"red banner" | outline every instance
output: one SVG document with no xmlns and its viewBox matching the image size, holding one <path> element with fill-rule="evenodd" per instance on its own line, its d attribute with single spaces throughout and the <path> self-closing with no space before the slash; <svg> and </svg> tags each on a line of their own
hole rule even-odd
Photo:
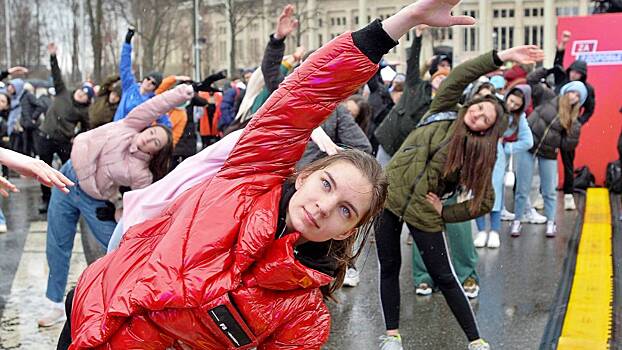
<svg viewBox="0 0 622 350">
<path fill-rule="evenodd" d="M 618 158 L 617 147 L 617 140 L 622 128 L 622 115 L 619 111 L 622 107 L 622 13 L 615 13 L 576 17 L 561 17 L 558 21 L 558 39 L 564 30 L 570 31 L 572 35 L 566 49 L 564 64 L 566 68 L 574 61 L 578 59 L 588 62 L 588 82 L 594 87 L 596 100 L 594 113 L 590 120 L 582 127 L 580 141 L 576 154 L 575 168 L 586 164 L 594 174 L 598 185 L 604 185 L 605 173 L 607 163 Z M 563 172 L 560 160 L 560 185 L 563 181 L 562 176 Z"/>
</svg>

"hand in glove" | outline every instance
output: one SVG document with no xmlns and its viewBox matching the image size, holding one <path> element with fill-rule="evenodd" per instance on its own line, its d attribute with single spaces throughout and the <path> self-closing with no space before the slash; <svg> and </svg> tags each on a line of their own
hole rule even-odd
<svg viewBox="0 0 622 350">
<path fill-rule="evenodd" d="M 194 89 L 196 92 L 201 91 L 215 92 L 220 90 L 213 88 L 212 84 L 217 81 L 225 78 L 226 74 L 224 70 L 219 72 L 218 72 L 207 77 L 201 82 L 199 83 L 193 83 L 192 85 Z"/>
<path fill-rule="evenodd" d="M 110 201 L 106 201 L 105 206 L 96 208 L 96 214 L 97 218 L 101 221 L 116 221 L 115 218 L 115 213 L 116 209 L 114 204 Z"/>
<path fill-rule="evenodd" d="M 135 28 L 133 27 L 129 27 L 125 38 L 125 42 L 129 44 L 130 44 L 133 36 L 134 36 L 135 32 Z"/>
</svg>

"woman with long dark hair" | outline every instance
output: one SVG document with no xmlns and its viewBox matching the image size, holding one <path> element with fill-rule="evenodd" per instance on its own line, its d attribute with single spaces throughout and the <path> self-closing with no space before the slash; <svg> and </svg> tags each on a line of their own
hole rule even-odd
<svg viewBox="0 0 622 350">
<path fill-rule="evenodd" d="M 75 184 L 68 195 L 64 195 L 58 189 L 53 189 L 49 206 L 46 250 L 49 272 L 46 296 L 50 301 L 50 308 L 38 321 L 39 326 L 46 327 L 64 320 L 64 306 L 63 301 L 76 228 L 79 217 L 83 216 L 98 242 L 105 249 L 116 225 L 113 217 L 102 221 L 99 209 L 114 207 L 112 203 L 116 200 L 120 186 L 124 186 L 136 189 L 145 187 L 165 176 L 168 170 L 172 151 L 172 137 L 170 129 L 158 124 L 153 124 L 158 117 L 173 107 L 190 99 L 194 94 L 193 88 L 186 84 L 173 90 L 157 96 L 141 104 L 130 112 L 126 118 L 80 134 L 74 140 L 70 160 L 63 165 L 61 172 Z"/>
<path fill-rule="evenodd" d="M 438 286 L 470 342 L 469 349 L 489 349 L 488 344 L 481 339 L 472 310 L 462 288 L 455 275 L 449 258 L 443 229 L 445 223 L 467 221 L 490 211 L 494 200 L 491 178 L 496 158 L 497 143 L 506 128 L 504 104 L 493 96 L 474 98 L 461 107 L 457 105 L 467 85 L 482 75 L 495 70 L 505 61 L 534 62 L 543 59 L 543 52 L 534 46 L 522 46 L 498 52 L 494 51 L 482 55 L 455 68 L 441 86 L 428 111 L 416 129 L 411 132 L 386 167 L 390 185 L 386 204 L 376 231 L 376 242 L 381 270 L 380 284 L 382 304 L 387 332 L 382 338 L 381 349 L 402 349 L 399 332 L 399 272 L 401 264 L 400 243 L 400 234 L 403 223 L 407 223 L 434 284 Z M 459 191 L 471 194 L 471 199 L 461 203 L 443 206 L 441 199 Z"/>
</svg>

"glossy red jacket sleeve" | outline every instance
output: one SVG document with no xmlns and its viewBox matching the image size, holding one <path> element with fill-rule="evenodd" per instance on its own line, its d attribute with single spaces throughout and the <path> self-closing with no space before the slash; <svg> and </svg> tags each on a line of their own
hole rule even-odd
<svg viewBox="0 0 622 350">
<path fill-rule="evenodd" d="M 319 303 L 315 309 L 305 311 L 300 313 L 286 325 L 276 330 L 271 337 L 257 347 L 258 350 L 292 350 L 296 349 L 305 350 L 320 350 L 327 341 L 330 333 L 330 315 L 326 306 L 324 303 Z"/>
<path fill-rule="evenodd" d="M 219 175 L 226 178 L 265 173 L 286 177 L 292 173 L 295 164 L 301 157 L 309 140 L 311 131 L 322 123 L 329 116 L 339 103 L 351 95 L 375 73 L 378 67 L 354 45 L 351 32 L 341 35 L 314 53 L 284 81 L 257 113 L 247 127 L 225 164 Z"/>
</svg>

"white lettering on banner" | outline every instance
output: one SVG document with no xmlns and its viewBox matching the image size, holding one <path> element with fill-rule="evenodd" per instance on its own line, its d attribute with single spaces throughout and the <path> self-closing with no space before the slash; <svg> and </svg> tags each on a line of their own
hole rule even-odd
<svg viewBox="0 0 622 350">
<path fill-rule="evenodd" d="M 598 40 L 578 40 L 573 42 L 571 54 L 577 60 L 585 61 L 589 66 L 622 65 L 622 50 L 608 51 L 597 51 Z"/>
</svg>

